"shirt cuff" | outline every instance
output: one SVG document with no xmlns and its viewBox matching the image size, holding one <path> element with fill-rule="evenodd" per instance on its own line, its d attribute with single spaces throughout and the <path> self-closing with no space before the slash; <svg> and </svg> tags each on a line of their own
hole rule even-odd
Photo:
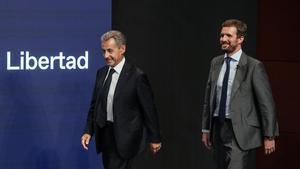
<svg viewBox="0 0 300 169">
<path fill-rule="evenodd" d="M 210 133 L 210 130 L 204 129 L 202 129 L 202 133 Z"/>
</svg>

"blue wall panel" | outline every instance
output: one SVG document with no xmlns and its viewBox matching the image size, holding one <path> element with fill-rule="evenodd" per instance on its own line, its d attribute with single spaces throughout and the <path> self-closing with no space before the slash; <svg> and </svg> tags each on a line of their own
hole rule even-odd
<svg viewBox="0 0 300 169">
<path fill-rule="evenodd" d="M 96 74 L 96 70 L 104 64 L 100 48 L 100 35 L 111 28 L 111 1 L 101 0 L 91 0 L 87 1 L 77 0 L 1 0 L 0 5 L 0 169 L 99 169 L 100 163 L 100 157 L 96 155 L 93 141 L 88 152 L 83 151 L 80 144 L 80 139 L 85 122 Z M 79 67 L 76 61 L 80 60 Z"/>
</svg>

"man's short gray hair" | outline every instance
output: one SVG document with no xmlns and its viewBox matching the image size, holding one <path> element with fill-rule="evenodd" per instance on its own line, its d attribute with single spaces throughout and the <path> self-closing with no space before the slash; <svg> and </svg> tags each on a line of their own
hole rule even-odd
<svg viewBox="0 0 300 169">
<path fill-rule="evenodd" d="M 112 31 L 109 31 L 105 33 L 101 36 L 101 42 L 104 42 L 112 38 L 114 39 L 117 45 L 117 46 L 126 45 L 126 39 L 124 34 L 119 31 L 115 30 L 110 30 Z"/>
</svg>

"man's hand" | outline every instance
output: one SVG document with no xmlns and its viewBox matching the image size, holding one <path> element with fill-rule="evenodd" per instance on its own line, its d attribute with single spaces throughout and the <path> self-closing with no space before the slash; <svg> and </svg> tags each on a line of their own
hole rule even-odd
<svg viewBox="0 0 300 169">
<path fill-rule="evenodd" d="M 208 150 L 211 150 L 212 148 L 212 144 L 210 140 L 210 133 L 203 132 L 202 135 L 202 141 L 205 146 Z"/>
<path fill-rule="evenodd" d="M 91 135 L 89 134 L 84 134 L 81 138 L 81 143 L 84 149 L 87 150 L 88 150 L 88 145 L 91 138 Z"/>
<path fill-rule="evenodd" d="M 268 155 L 274 152 L 275 152 L 275 141 L 276 140 L 272 139 L 265 138 L 264 140 L 264 144 L 265 154 Z"/>
<path fill-rule="evenodd" d="M 161 143 L 150 143 L 150 150 L 151 150 L 153 154 L 155 154 L 161 149 L 162 145 Z"/>
</svg>

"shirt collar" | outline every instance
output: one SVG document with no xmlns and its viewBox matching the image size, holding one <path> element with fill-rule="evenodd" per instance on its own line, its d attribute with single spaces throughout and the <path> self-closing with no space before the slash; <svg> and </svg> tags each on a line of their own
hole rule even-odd
<svg viewBox="0 0 300 169">
<path fill-rule="evenodd" d="M 114 67 L 109 67 L 109 70 L 113 68 L 114 69 L 116 73 L 120 74 L 125 63 L 125 57 L 123 57 L 121 61 Z"/>
<path fill-rule="evenodd" d="M 240 58 L 242 54 L 242 49 L 240 49 L 240 50 L 233 54 L 231 57 L 232 60 L 239 62 Z M 227 53 L 225 53 L 224 58 L 228 57 Z"/>
</svg>

